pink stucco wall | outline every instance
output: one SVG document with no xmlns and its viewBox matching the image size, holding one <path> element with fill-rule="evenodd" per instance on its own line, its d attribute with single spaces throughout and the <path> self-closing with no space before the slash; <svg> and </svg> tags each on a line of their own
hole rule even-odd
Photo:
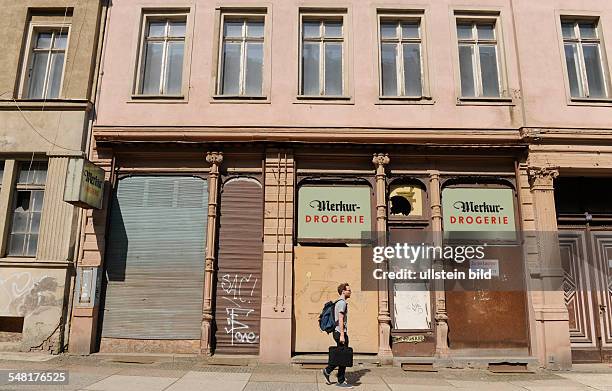
<svg viewBox="0 0 612 391">
<path fill-rule="evenodd" d="M 551 1 L 513 0 L 416 0 L 405 2 L 394 0 L 306 0 L 246 0 L 223 2 L 200 0 L 114 0 L 105 45 L 97 122 L 98 126 L 231 126 L 274 127 L 350 127 L 405 128 L 517 129 L 523 126 L 605 128 L 612 124 L 612 108 L 610 104 L 590 106 L 568 105 L 567 90 L 563 66 L 564 59 L 560 39 L 559 15 L 587 14 L 600 17 L 604 35 L 608 63 L 612 65 L 612 2 L 597 0 L 561 0 Z M 217 39 L 215 7 L 267 6 L 271 33 L 266 39 L 271 48 L 264 61 L 271 72 L 269 101 L 264 103 L 213 103 L 214 44 Z M 189 92 L 185 102 L 163 103 L 153 101 L 139 102 L 131 99 L 137 52 L 142 8 L 190 7 L 191 18 L 189 27 L 191 44 L 185 47 L 191 58 L 188 76 Z M 323 103 L 311 104 L 298 101 L 298 11 L 300 7 L 339 7 L 348 9 L 347 37 L 353 55 L 349 60 L 351 101 L 346 104 Z M 377 12 L 379 8 L 424 9 L 428 70 L 433 104 L 382 104 L 378 97 L 378 72 Z M 512 104 L 458 105 L 457 48 L 453 14 L 455 10 L 487 10 L 500 12 L 506 72 Z"/>
</svg>

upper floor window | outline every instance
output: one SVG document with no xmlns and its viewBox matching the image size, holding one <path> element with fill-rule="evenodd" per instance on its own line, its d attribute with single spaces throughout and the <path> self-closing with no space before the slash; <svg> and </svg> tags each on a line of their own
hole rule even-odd
<svg viewBox="0 0 612 391">
<path fill-rule="evenodd" d="M 29 99 L 56 99 L 60 97 L 66 55 L 68 36 L 68 27 L 56 28 L 33 27 L 30 36 L 31 47 L 27 61 L 27 66 L 24 92 L 25 97 Z"/>
<path fill-rule="evenodd" d="M 20 164 L 14 199 L 14 206 L 9 240 L 8 251 L 8 256 L 23 256 L 32 257 L 36 256 L 45 186 L 47 175 L 47 162 L 23 162 Z"/>
<path fill-rule="evenodd" d="M 219 66 L 218 93 L 225 96 L 250 97 L 262 97 L 263 79 L 264 33 L 264 17 L 236 17 L 224 16 L 223 21 L 222 37 Z"/>
<path fill-rule="evenodd" d="M 457 20 L 457 30 L 459 57 L 461 96 L 466 98 L 475 97 L 482 97 L 487 98 L 501 97 L 502 93 L 501 87 L 502 83 L 498 39 L 499 32 L 496 19 L 461 20 Z"/>
<path fill-rule="evenodd" d="M 345 87 L 344 62 L 345 48 L 344 19 L 343 15 L 320 17 L 312 15 L 303 15 L 301 27 L 301 83 L 300 94 L 306 96 L 316 96 L 339 97 L 344 95 Z"/>
<path fill-rule="evenodd" d="M 597 21 L 563 19 L 561 23 L 565 56 L 571 98 L 610 98 L 610 88 L 607 76 L 604 53 L 601 38 L 601 32 Z"/>
<path fill-rule="evenodd" d="M 182 93 L 184 58 L 186 27 L 186 16 L 159 17 L 148 15 L 145 19 L 145 26 L 142 40 L 141 55 L 139 69 L 138 94 L 157 96 L 161 95 L 168 96 L 180 96 Z"/>
<path fill-rule="evenodd" d="M 398 20 L 380 19 L 380 47 L 381 75 L 382 79 L 381 86 L 382 96 L 389 97 L 399 96 L 418 97 L 423 96 L 423 65 L 421 23 L 420 19 L 406 19 Z"/>
</svg>

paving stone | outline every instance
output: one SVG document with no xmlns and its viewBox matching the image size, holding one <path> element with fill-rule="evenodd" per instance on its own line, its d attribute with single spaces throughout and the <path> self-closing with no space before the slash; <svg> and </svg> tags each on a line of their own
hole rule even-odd
<svg viewBox="0 0 612 391">
<path fill-rule="evenodd" d="M 575 374 L 561 374 L 560 376 L 578 383 L 595 388 L 595 389 L 603 391 L 612 391 L 612 373 L 608 374 L 597 373 L 581 374 Z"/>
<path fill-rule="evenodd" d="M 317 384 L 313 383 L 300 383 L 278 382 L 249 382 L 244 389 L 244 391 L 318 391 Z"/>
<path fill-rule="evenodd" d="M 525 389 L 517 385 L 506 383 L 508 382 L 501 382 L 479 381 L 455 380 L 446 380 L 449 384 L 460 389 L 468 389 L 472 390 L 489 389 L 499 391 L 516 391 L 523 390 Z"/>
<path fill-rule="evenodd" d="M 161 391 L 163 390 L 179 379 L 175 378 L 153 377 L 141 376 L 134 376 L 112 375 L 100 381 L 83 388 L 86 390 L 99 391 L 123 391 L 127 390 L 134 391 Z"/>
<path fill-rule="evenodd" d="M 423 385 L 401 384 L 388 384 L 389 388 L 393 391 L 457 391 L 458 389 L 452 386 L 435 386 Z M 482 389 L 478 391 L 483 391 Z"/>
</svg>

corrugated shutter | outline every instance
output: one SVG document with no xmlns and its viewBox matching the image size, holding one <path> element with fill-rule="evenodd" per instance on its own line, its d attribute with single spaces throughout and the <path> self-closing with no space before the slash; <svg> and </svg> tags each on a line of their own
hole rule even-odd
<svg viewBox="0 0 612 391">
<path fill-rule="evenodd" d="M 208 192 L 206 181 L 200 178 L 181 176 L 132 176 L 119 181 L 117 191 L 112 204 L 109 242 L 106 257 L 106 268 L 107 284 L 102 333 L 103 337 L 143 339 L 200 339 L 201 329 Z"/>
<path fill-rule="evenodd" d="M 262 239 L 263 235 L 263 194 L 261 186 L 256 180 L 248 178 L 236 178 L 225 183 L 221 196 L 218 263 L 215 316 L 216 324 L 216 353 L 239 354 L 258 354 L 261 310 L 261 282 L 263 247 Z"/>
</svg>

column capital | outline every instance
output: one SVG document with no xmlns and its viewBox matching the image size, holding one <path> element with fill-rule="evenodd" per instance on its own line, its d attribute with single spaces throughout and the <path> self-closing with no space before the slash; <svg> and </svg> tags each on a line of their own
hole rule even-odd
<svg viewBox="0 0 612 391">
<path fill-rule="evenodd" d="M 390 159 L 387 153 L 376 153 L 374 155 L 373 153 L 373 157 L 372 161 L 376 168 L 383 167 L 390 163 Z"/>
<path fill-rule="evenodd" d="M 558 167 L 528 167 L 528 173 L 530 186 L 532 190 L 554 190 L 553 182 L 555 178 L 557 178 L 559 174 Z"/>
<path fill-rule="evenodd" d="M 220 166 L 223 161 L 223 153 L 221 152 L 207 152 L 206 159 L 207 162 L 212 165 L 215 165 Z"/>
</svg>

